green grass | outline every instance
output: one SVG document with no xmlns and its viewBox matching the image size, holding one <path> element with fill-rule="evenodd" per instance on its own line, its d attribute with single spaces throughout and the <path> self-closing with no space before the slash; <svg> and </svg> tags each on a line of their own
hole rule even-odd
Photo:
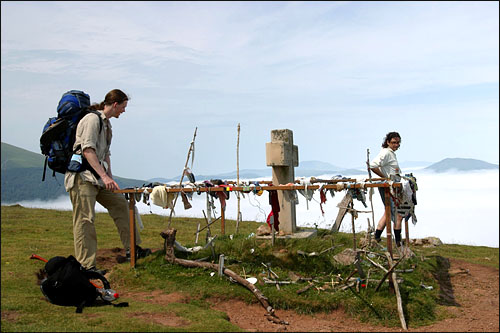
<svg viewBox="0 0 500 333">
<path fill-rule="evenodd" d="M 28 259 L 33 252 L 48 259 L 57 255 L 67 256 L 73 253 L 73 243 L 71 211 L 29 209 L 18 206 L 2 206 L 1 243 L 2 254 L 1 269 L 1 291 L 2 331 L 222 331 L 239 331 L 240 329 L 229 322 L 226 314 L 209 308 L 210 298 L 228 299 L 236 298 L 249 303 L 259 303 L 248 289 L 204 269 L 186 268 L 166 262 L 162 250 L 138 262 L 134 270 L 128 263 L 115 265 L 110 278 L 111 286 L 118 291 L 145 292 L 160 290 L 165 294 L 176 292 L 187 296 L 188 302 L 160 305 L 135 298 L 121 297 L 120 301 L 130 302 L 127 308 L 106 307 L 86 307 L 82 315 L 75 315 L 75 307 L 60 307 L 46 302 L 36 283 L 35 272 L 44 266 L 42 262 Z M 226 267 L 241 275 L 258 277 L 257 286 L 268 299 L 279 315 L 279 309 L 292 309 L 299 313 L 311 314 L 330 311 L 340 307 L 358 320 L 388 327 L 400 327 L 395 298 L 385 283 L 378 292 L 374 291 L 377 282 L 372 282 L 358 293 L 354 288 L 345 290 L 331 289 L 332 284 L 349 275 L 354 267 L 338 264 L 332 257 L 353 244 L 351 235 L 342 233 L 331 234 L 320 229 L 317 236 L 309 239 L 277 240 L 273 248 L 269 242 L 250 237 L 260 224 L 247 221 L 240 223 L 239 233 L 235 235 L 235 221 L 226 220 L 226 236 L 221 236 L 220 221 L 211 226 L 212 234 L 219 235 L 215 243 L 216 263 L 220 254 L 224 254 Z M 417 257 L 402 262 L 398 268 L 414 268 L 413 273 L 397 273 L 404 281 L 400 286 L 407 323 L 411 328 L 426 325 L 446 316 L 438 305 L 439 285 L 432 275 L 437 270 L 437 256 L 451 257 L 498 268 L 498 248 L 478 247 L 446 244 L 435 248 L 412 247 Z M 155 215 L 143 215 L 142 246 L 157 249 L 163 248 L 163 240 L 159 233 L 167 228 L 168 217 Z M 107 213 L 97 213 L 96 223 L 99 248 L 121 247 L 115 226 Z M 281 280 L 290 280 L 291 273 L 316 280 L 314 285 L 322 290 L 312 288 L 299 296 L 296 292 L 308 284 L 304 282 L 282 286 L 278 291 L 275 285 L 262 283 L 267 274 L 262 263 L 268 264 Z M 177 240 L 186 247 L 194 246 L 197 224 L 202 220 L 194 218 L 173 218 L 171 226 L 177 230 Z M 162 325 L 146 319 L 151 314 L 173 314 L 181 318 L 184 325 L 177 327 Z M 212 258 L 211 249 L 207 249 L 191 255 L 176 252 L 176 257 L 189 259 Z M 370 278 L 381 280 L 382 272 L 364 259 L 361 264 L 365 272 L 370 271 Z M 311 257 L 298 254 L 322 251 L 336 245 L 335 249 L 320 256 Z M 433 286 L 434 290 L 426 290 L 420 287 L 421 283 Z M 199 243 L 204 244 L 206 232 L 202 231 Z"/>
</svg>

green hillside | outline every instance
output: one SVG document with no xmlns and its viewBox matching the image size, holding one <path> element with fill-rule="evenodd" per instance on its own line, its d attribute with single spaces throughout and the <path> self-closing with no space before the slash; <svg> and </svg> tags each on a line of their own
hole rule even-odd
<svg viewBox="0 0 500 333">
<path fill-rule="evenodd" d="M 2 142 L 1 145 L 1 170 L 16 168 L 25 168 L 38 167 L 43 166 L 45 158 L 41 153 L 35 153 L 12 145 Z"/>
<path fill-rule="evenodd" d="M 53 171 L 47 167 L 45 181 L 42 182 L 43 168 L 45 156 L 2 142 L 1 147 L 1 200 L 2 204 L 9 203 L 13 203 L 25 200 L 52 200 L 64 195 L 68 195 L 64 188 L 64 174 L 55 173 L 53 178 Z M 115 176 L 115 181 L 123 188 L 141 186 L 147 181 L 141 180 L 124 178 Z"/>
</svg>

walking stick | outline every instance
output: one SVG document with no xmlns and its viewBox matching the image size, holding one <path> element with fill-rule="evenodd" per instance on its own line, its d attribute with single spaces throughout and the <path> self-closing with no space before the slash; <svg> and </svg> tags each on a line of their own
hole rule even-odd
<svg viewBox="0 0 500 333">
<path fill-rule="evenodd" d="M 182 186 L 182 182 L 185 174 L 191 153 L 192 151 L 194 156 L 194 146 L 197 129 L 197 127 L 196 126 L 194 133 L 193 139 L 191 142 L 190 147 L 188 151 L 187 159 L 184 167 L 180 181 L 179 186 L 180 187 Z M 175 206 L 179 193 L 180 192 L 176 192 L 176 193 L 172 209 L 171 208 L 169 219 L 168 228 L 170 227 L 173 213 Z"/>
<path fill-rule="evenodd" d="M 372 218 L 372 222 L 373 226 L 371 227 L 373 233 L 375 230 L 374 213 L 372 197 L 374 191 L 372 187 L 369 190 L 369 197 L 371 206 Z M 367 151 L 367 161 L 366 161 L 369 178 L 370 183 L 372 181 L 371 168 L 370 170 L 369 156 L 370 152 L 368 148 Z M 371 246 L 371 232 L 369 232 L 368 235 L 368 242 Z"/>
<path fill-rule="evenodd" d="M 240 186 L 239 175 L 239 145 L 240 129 L 240 125 L 238 122 L 237 132 L 238 136 L 237 134 L 237 184 L 238 188 Z M 239 228 L 239 223 L 241 218 L 240 215 L 241 215 L 240 210 L 240 192 L 237 192 L 237 213 L 236 232 L 235 232 L 237 235 Z"/>
</svg>

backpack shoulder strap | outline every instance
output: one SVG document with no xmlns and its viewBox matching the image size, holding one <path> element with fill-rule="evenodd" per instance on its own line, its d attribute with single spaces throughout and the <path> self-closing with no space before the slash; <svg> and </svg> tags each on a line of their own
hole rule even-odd
<svg viewBox="0 0 500 333">
<path fill-rule="evenodd" d="M 84 275 L 89 279 L 93 279 L 97 280 L 97 279 L 101 280 L 105 289 L 110 289 L 110 285 L 108 280 L 101 274 L 97 272 L 88 270 L 82 269 Z"/>
<path fill-rule="evenodd" d="M 87 110 L 87 114 L 91 114 L 90 113 L 94 114 L 98 117 L 100 125 L 99 133 L 103 132 L 102 131 L 103 123 L 103 119 L 102 121 L 101 115 L 98 111 L 92 110 Z M 75 153 L 80 149 L 80 145 L 79 145 L 73 149 L 73 153 Z M 82 118 L 83 120 L 83 117 Z"/>
<path fill-rule="evenodd" d="M 95 110 L 88 110 L 88 113 L 92 113 L 98 116 L 98 118 L 100 122 L 100 127 L 99 134 L 102 130 L 103 124 L 103 121 L 101 117 L 101 113 Z"/>
</svg>

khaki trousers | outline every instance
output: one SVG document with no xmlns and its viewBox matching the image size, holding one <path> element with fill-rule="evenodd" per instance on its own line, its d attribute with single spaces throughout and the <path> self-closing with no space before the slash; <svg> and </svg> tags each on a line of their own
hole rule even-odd
<svg viewBox="0 0 500 333">
<path fill-rule="evenodd" d="M 84 268 L 96 267 L 97 237 L 95 227 L 95 207 L 96 201 L 107 209 L 117 228 L 123 246 L 126 250 L 130 248 L 130 237 L 129 204 L 122 194 L 112 192 L 82 180 L 77 174 L 73 188 L 69 190 L 70 197 L 73 207 L 73 226 L 75 257 L 81 263 Z M 140 235 L 136 225 L 136 243 L 138 246 L 141 242 Z"/>
</svg>

